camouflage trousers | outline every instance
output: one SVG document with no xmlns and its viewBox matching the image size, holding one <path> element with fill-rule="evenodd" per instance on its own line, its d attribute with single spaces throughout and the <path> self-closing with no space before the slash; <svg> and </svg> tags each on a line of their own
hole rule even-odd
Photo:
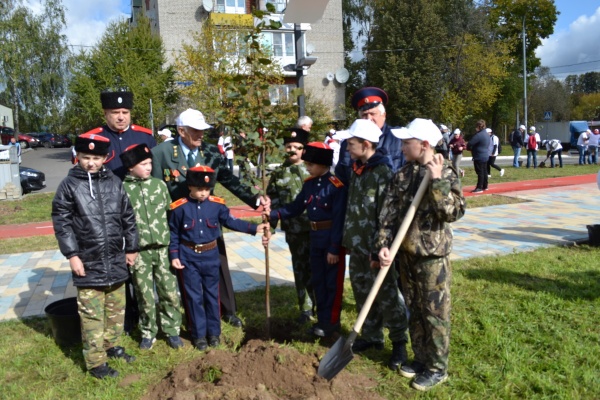
<svg viewBox="0 0 600 400">
<path fill-rule="evenodd" d="M 168 247 L 140 251 L 134 265 L 131 269 L 133 283 L 135 290 L 140 316 L 140 329 L 142 338 L 155 338 L 158 332 L 158 322 L 163 333 L 169 336 L 179 336 L 182 319 L 180 307 L 180 300 L 176 275 L 171 271 L 168 256 Z M 158 306 L 155 297 L 155 289 L 158 296 Z M 157 307 L 158 309 L 158 321 L 157 318 Z"/>
<path fill-rule="evenodd" d="M 120 338 L 123 332 L 125 308 L 125 287 L 124 282 L 113 286 L 95 287 L 78 287 L 78 312 L 80 316 L 83 345 L 83 356 L 88 370 L 103 364 L 107 361 L 106 350 L 119 345 Z"/>
<path fill-rule="evenodd" d="M 291 254 L 295 285 L 298 299 L 298 303 L 300 311 L 312 311 L 315 304 L 315 296 L 311 279 L 310 254 L 310 232 L 302 232 L 300 233 L 286 233 L 285 236 Z"/>
<path fill-rule="evenodd" d="M 405 305 L 397 284 L 397 271 L 392 267 L 388 272 L 369 312 L 362 328 L 361 338 L 371 342 L 384 342 L 383 326 L 389 327 L 389 337 L 392 342 L 408 342 L 407 332 L 408 324 Z M 380 269 L 370 269 L 370 255 L 357 252 L 351 252 L 349 266 L 350 279 L 356 303 L 357 312 L 361 311 Z"/>
<path fill-rule="evenodd" d="M 397 260 L 399 264 L 400 278 L 403 293 L 410 313 L 409 324 L 409 331 L 415 359 L 425 365 L 428 369 L 446 371 L 448 367 L 448 362 L 450 338 L 450 318 L 451 304 L 450 287 L 452 274 L 449 257 L 417 257 L 399 253 Z"/>
</svg>

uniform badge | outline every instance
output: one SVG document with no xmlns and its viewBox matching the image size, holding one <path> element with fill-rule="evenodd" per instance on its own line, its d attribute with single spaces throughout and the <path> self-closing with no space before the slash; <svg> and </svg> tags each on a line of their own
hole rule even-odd
<svg viewBox="0 0 600 400">
<path fill-rule="evenodd" d="M 298 135 L 297 134 L 294 130 L 292 133 L 291 131 L 291 137 L 294 138 Z"/>
<path fill-rule="evenodd" d="M 118 97 L 117 102 L 120 104 L 123 102 L 122 97 Z"/>
<path fill-rule="evenodd" d="M 88 147 L 91 151 L 92 150 L 95 148 L 95 144 L 93 143 L 89 143 Z"/>
</svg>

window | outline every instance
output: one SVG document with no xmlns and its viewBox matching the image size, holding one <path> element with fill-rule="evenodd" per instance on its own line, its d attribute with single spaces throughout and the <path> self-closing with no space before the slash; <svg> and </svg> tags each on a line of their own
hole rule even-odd
<svg viewBox="0 0 600 400">
<path fill-rule="evenodd" d="M 245 4 L 245 0 L 216 0 L 215 12 L 219 13 L 238 14 L 246 14 Z"/>
<path fill-rule="evenodd" d="M 295 51 L 294 34 L 291 32 L 264 32 L 263 35 L 263 45 L 271 49 L 274 56 L 279 57 L 292 57 L 295 55 Z"/>
<path fill-rule="evenodd" d="M 274 5 L 277 13 L 283 13 L 287 5 L 287 0 L 266 0 L 266 3 L 270 3 Z"/>
<path fill-rule="evenodd" d="M 292 91 L 297 87 L 294 85 L 274 85 L 269 88 L 269 97 L 272 105 L 276 105 L 282 103 L 294 102 L 296 100 L 292 96 Z"/>
</svg>

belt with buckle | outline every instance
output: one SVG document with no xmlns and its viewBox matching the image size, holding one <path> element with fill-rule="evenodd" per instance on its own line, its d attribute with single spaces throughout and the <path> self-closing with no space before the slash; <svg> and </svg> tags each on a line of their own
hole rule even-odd
<svg viewBox="0 0 600 400">
<path fill-rule="evenodd" d="M 331 229 L 332 225 L 332 220 L 328 220 L 324 221 L 310 221 L 311 230 L 316 231 L 320 230 Z"/>
<path fill-rule="evenodd" d="M 215 240 L 212 241 L 207 243 L 201 244 L 195 244 L 195 243 L 184 240 L 180 242 L 185 246 L 193 250 L 195 251 L 193 252 L 200 253 L 205 252 L 213 249 L 217 247 L 217 241 Z"/>
</svg>

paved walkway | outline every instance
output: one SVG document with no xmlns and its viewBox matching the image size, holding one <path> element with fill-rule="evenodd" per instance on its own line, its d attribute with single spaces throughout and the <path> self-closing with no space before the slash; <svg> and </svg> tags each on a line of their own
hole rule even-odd
<svg viewBox="0 0 600 400">
<path fill-rule="evenodd" d="M 575 185 L 522 191 L 503 192 L 507 196 L 517 197 L 527 201 L 522 203 L 469 209 L 464 218 L 453 225 L 455 236 L 453 252 L 451 258 L 455 260 L 465 258 L 528 251 L 541 247 L 587 240 L 588 236 L 586 225 L 600 223 L 600 208 L 591 200 L 598 197 L 598 186 L 594 183 L 583 183 Z M 72 285 L 68 261 L 56 250 L 0 255 L 0 320 L 42 315 L 47 305 L 62 298 L 76 296 L 76 290 Z M 264 286 L 264 253 L 258 237 L 236 233 L 225 233 L 235 290 L 240 291 Z M 293 284 L 293 275 L 290 263 L 290 256 L 283 235 L 281 231 L 272 238 L 270 247 L 271 285 Z"/>
</svg>

